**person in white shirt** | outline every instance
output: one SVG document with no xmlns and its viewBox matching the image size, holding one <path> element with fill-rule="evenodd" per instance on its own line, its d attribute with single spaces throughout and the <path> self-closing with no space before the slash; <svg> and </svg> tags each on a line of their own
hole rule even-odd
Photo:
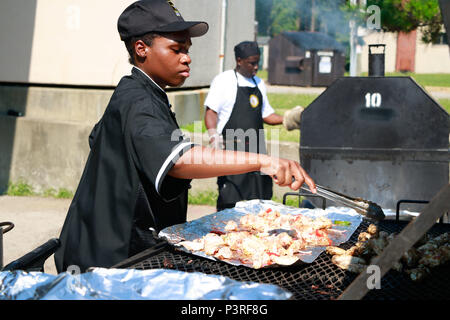
<svg viewBox="0 0 450 320">
<path fill-rule="evenodd" d="M 267 98 L 267 90 L 263 81 L 256 76 L 260 57 L 259 47 L 256 42 L 244 41 L 235 46 L 236 68 L 217 75 L 212 81 L 208 95 L 205 101 L 205 123 L 210 139 L 210 145 L 216 148 L 266 154 L 263 124 L 277 125 L 283 123 L 288 130 L 299 129 L 300 115 L 303 110 L 300 106 L 286 112 L 284 117 L 274 112 Z M 218 177 L 219 196 L 217 202 L 217 210 L 234 207 L 237 201 L 256 199 L 272 199 L 272 179 L 268 176 L 255 171 L 243 174 Z"/>
</svg>

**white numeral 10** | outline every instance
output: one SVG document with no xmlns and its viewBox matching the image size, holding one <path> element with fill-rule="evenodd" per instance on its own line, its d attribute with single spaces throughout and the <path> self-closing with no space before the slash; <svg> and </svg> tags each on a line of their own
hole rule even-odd
<svg viewBox="0 0 450 320">
<path fill-rule="evenodd" d="M 366 107 L 368 108 L 373 107 L 380 107 L 382 100 L 381 94 L 379 93 L 367 93 L 365 96 L 366 103 Z"/>
</svg>

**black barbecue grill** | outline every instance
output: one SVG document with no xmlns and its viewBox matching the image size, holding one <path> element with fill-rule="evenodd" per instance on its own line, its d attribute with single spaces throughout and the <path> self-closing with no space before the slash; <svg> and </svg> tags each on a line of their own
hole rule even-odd
<svg viewBox="0 0 450 320">
<path fill-rule="evenodd" d="M 120 268 L 130 268 L 143 270 L 154 269 L 173 269 L 186 272 L 201 272 L 207 274 L 222 275 L 238 281 L 248 281 L 273 284 L 277 285 L 291 292 L 294 300 L 325 300 L 336 299 L 350 285 L 357 275 L 339 268 L 332 263 L 329 255 L 324 252 L 312 263 L 288 267 L 255 269 L 243 266 L 236 266 L 220 261 L 215 261 L 184 252 L 177 249 L 169 244 L 163 242 L 158 245 L 124 261 L 113 267 Z M 407 274 L 391 270 L 381 279 L 381 289 L 371 289 L 364 299 L 373 300 L 388 300 L 395 299 L 400 300 L 423 299 L 450 299 L 450 265 L 433 268 L 431 274 L 419 284 L 409 279 Z M 380 230 L 390 232 L 400 232 L 408 222 L 403 221 L 385 220 L 378 224 Z M 356 243 L 359 233 L 366 230 L 370 222 L 364 219 L 359 227 L 348 241 L 340 246 L 346 250 Z M 428 235 L 435 236 L 450 231 L 450 225 L 438 223 L 428 231 Z"/>
<path fill-rule="evenodd" d="M 301 117 L 300 163 L 317 183 L 347 195 L 373 201 L 383 208 L 395 210 L 397 200 L 406 199 L 428 201 L 444 186 L 449 183 L 449 115 L 425 90 L 410 77 L 384 77 L 384 53 L 373 53 L 371 49 L 369 59 L 369 77 L 343 77 L 336 80 L 306 108 Z M 404 209 L 417 212 L 417 206 L 405 205 Z M 319 201 L 311 199 L 316 206 L 320 205 Z"/>
</svg>

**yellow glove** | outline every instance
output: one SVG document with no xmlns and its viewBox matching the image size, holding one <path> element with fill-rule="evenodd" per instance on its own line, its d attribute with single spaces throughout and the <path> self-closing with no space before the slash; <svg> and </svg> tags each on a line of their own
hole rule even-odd
<svg viewBox="0 0 450 320">
<path fill-rule="evenodd" d="M 286 129 L 286 130 L 290 131 L 296 129 L 300 129 L 300 123 L 301 113 L 303 112 L 304 108 L 300 106 L 297 106 L 292 109 L 285 112 L 283 118 L 283 124 Z"/>
</svg>

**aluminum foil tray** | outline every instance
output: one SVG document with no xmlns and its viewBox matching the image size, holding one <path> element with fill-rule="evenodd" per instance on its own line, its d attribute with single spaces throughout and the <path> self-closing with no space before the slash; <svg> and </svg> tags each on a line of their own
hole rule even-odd
<svg viewBox="0 0 450 320">
<path fill-rule="evenodd" d="M 251 282 L 239 282 L 224 276 L 208 275 L 198 272 L 189 273 L 180 271 L 161 269 L 146 270 L 94 268 L 91 272 L 73 275 L 68 272 L 64 272 L 57 275 L 52 275 L 40 272 L 8 271 L 0 272 L 0 300 L 206 300 L 288 300 L 293 294 L 273 284 L 262 284 Z"/>
<path fill-rule="evenodd" d="M 278 211 L 282 214 L 303 215 L 314 218 L 323 216 L 333 220 L 347 221 L 351 223 L 350 226 L 333 226 L 333 229 L 346 231 L 342 233 L 335 233 L 329 236 L 335 246 L 337 246 L 349 240 L 362 221 L 362 217 L 353 209 L 345 207 L 329 207 L 325 209 L 315 209 L 297 208 L 284 205 L 268 200 L 252 200 L 238 202 L 234 208 L 228 209 L 202 217 L 198 219 L 181 224 L 174 225 L 161 230 L 158 236 L 165 239 L 180 250 L 209 259 L 222 261 L 234 265 L 240 265 L 252 267 L 252 265 L 244 263 L 238 260 L 220 260 L 201 251 L 189 251 L 178 243 L 185 240 L 191 241 L 204 236 L 213 230 L 218 231 L 225 232 L 224 227 L 229 220 L 233 220 L 238 223 L 241 217 L 250 213 L 257 214 L 262 210 L 266 210 L 270 208 Z M 326 249 L 325 245 L 307 248 L 308 253 L 298 254 L 299 260 L 293 265 L 304 263 L 311 263 Z M 273 264 L 264 268 L 275 267 L 280 266 Z"/>
</svg>

